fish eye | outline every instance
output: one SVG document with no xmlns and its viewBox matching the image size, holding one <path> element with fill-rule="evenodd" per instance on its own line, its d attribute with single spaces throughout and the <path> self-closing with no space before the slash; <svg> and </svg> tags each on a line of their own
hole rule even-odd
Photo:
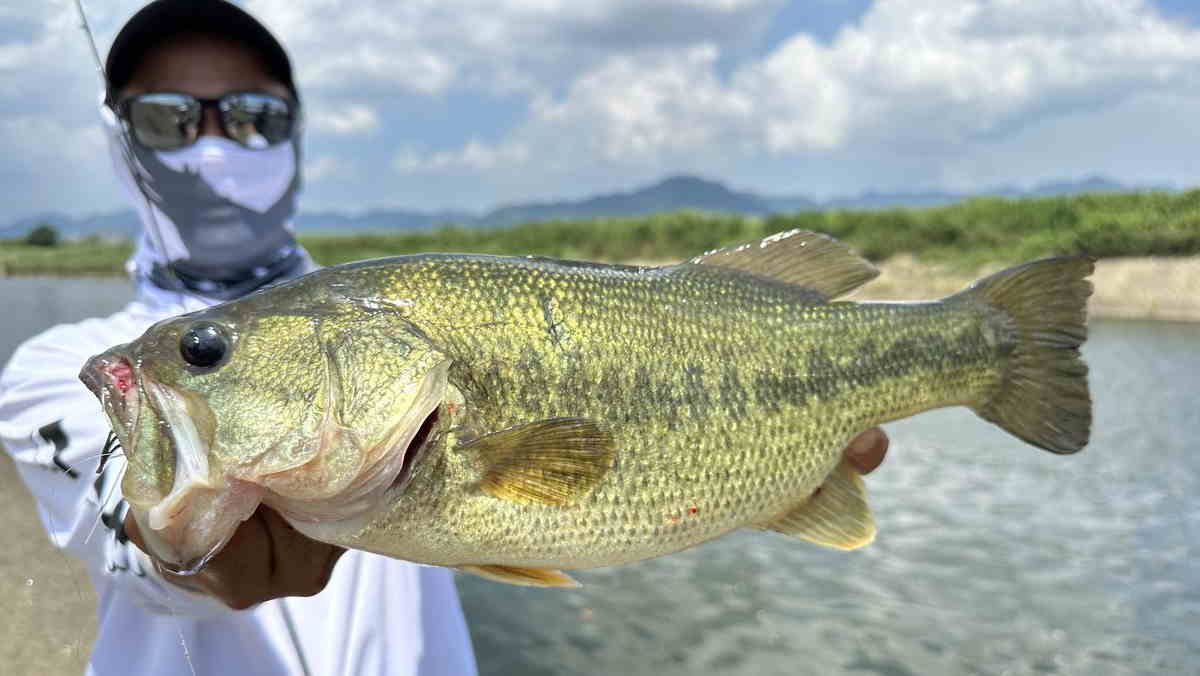
<svg viewBox="0 0 1200 676">
<path fill-rule="evenodd" d="M 216 366 L 224 359 L 229 347 L 229 343 L 223 331 L 215 324 L 208 322 L 197 322 L 188 328 L 182 335 L 180 341 L 180 355 L 186 363 L 196 368 L 207 369 Z"/>
</svg>

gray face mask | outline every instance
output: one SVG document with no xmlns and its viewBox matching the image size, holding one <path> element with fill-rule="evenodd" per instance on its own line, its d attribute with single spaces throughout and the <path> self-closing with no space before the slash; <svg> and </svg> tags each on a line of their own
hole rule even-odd
<svg viewBox="0 0 1200 676">
<path fill-rule="evenodd" d="M 138 271 L 165 288 L 181 287 L 215 298 L 231 298 L 275 280 L 302 265 L 304 258 L 295 242 L 291 221 L 300 184 L 300 152 L 297 138 L 265 149 L 250 149 L 224 137 L 202 137 L 192 145 L 178 151 L 155 151 L 141 146 L 125 137 L 115 116 L 108 111 L 109 143 L 116 170 L 141 215 L 146 233 L 133 262 Z"/>
</svg>

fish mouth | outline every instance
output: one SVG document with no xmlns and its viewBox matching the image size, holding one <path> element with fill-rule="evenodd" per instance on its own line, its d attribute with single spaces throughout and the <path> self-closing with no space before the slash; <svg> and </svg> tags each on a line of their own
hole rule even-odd
<svg viewBox="0 0 1200 676">
<path fill-rule="evenodd" d="M 208 459 L 213 433 L 203 421 L 212 418 L 205 403 L 183 391 L 153 382 L 143 382 L 148 402 L 163 423 L 173 452 L 174 469 L 171 490 L 154 504 L 132 510 L 147 547 L 164 568 L 176 574 L 189 575 L 197 572 L 224 547 L 241 523 L 252 515 L 262 500 L 262 489 L 252 483 L 225 476 L 213 478 Z"/>
<path fill-rule="evenodd" d="M 146 472 L 126 472 L 122 486 L 132 515 L 138 524 L 144 547 L 166 569 L 177 574 L 193 574 L 222 549 L 242 521 L 253 513 L 261 499 L 261 490 L 249 483 L 226 478 L 215 483 L 210 476 L 208 457 L 212 430 L 202 421 L 211 419 L 203 402 L 183 391 L 144 379 L 121 346 L 91 358 L 80 371 L 80 379 L 98 398 L 123 448 L 126 461 L 133 465 L 172 462 L 173 484 L 139 491 L 130 487 L 131 475 L 144 485 Z M 164 457 L 154 448 L 146 449 L 152 454 L 144 457 L 134 445 L 146 435 L 139 433 L 139 418 L 148 414 L 158 420 L 157 434 L 163 435 L 172 453 Z"/>
<path fill-rule="evenodd" d="M 251 517 L 262 501 L 263 490 L 254 484 L 229 478 L 219 490 L 196 482 L 175 486 L 175 500 L 165 500 L 147 511 L 131 507 L 131 513 L 137 522 L 144 545 L 157 561 L 161 568 L 178 575 L 192 575 L 197 573 L 224 548 L 242 522 Z M 207 514 L 208 518 L 197 518 Z"/>
<path fill-rule="evenodd" d="M 117 348 L 90 358 L 79 373 L 79 379 L 98 399 L 127 455 L 134 451 L 129 444 L 133 441 L 132 431 L 136 428 L 137 419 L 141 403 L 141 390 L 139 386 L 139 375 L 129 358 Z"/>
</svg>

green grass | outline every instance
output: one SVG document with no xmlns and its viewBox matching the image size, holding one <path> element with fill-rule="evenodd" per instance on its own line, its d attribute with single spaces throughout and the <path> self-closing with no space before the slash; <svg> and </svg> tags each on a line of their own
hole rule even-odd
<svg viewBox="0 0 1200 676">
<path fill-rule="evenodd" d="M 0 276 L 9 275 L 33 276 L 37 275 L 58 276 L 111 276 L 124 274 L 124 263 L 132 252 L 132 244 L 128 243 L 102 241 L 97 238 L 86 238 L 78 241 L 62 241 L 51 247 L 29 245 L 21 241 L 0 241 Z"/>
<path fill-rule="evenodd" d="M 496 229 L 454 227 L 386 234 L 306 235 L 299 238 L 320 263 L 333 264 L 376 257 L 427 251 L 525 254 L 613 261 L 642 260 L 679 260 L 714 248 L 794 228 L 826 232 L 851 244 L 869 259 L 880 261 L 904 252 L 930 262 L 949 262 L 971 268 L 987 262 L 1014 262 L 1050 255 L 1084 252 L 1100 257 L 1200 254 L 1200 189 L 1179 193 L 1107 194 L 1020 200 L 979 198 L 937 208 L 807 212 L 756 218 L 685 211 L 633 218 L 553 221 Z M 93 240 L 42 248 L 13 242 L 0 243 L 0 268 L 8 274 L 119 274 L 130 247 Z"/>
<path fill-rule="evenodd" d="M 757 218 L 683 211 L 636 218 L 544 222 L 501 229 L 471 229 L 448 227 L 437 230 L 388 235 L 309 236 L 302 239 L 318 260 L 331 264 L 372 257 L 424 251 L 445 251 L 540 255 L 603 260 L 676 260 L 739 241 L 751 240 L 784 230 L 796 228 L 826 232 L 853 245 L 865 256 L 877 262 L 905 252 L 923 260 L 975 266 L 988 262 L 1008 262 L 1083 251 L 1098 257 L 1200 254 L 1200 189 L 1182 193 L 1111 194 L 1023 200 L 980 198 L 938 208 L 805 212 Z"/>
</svg>

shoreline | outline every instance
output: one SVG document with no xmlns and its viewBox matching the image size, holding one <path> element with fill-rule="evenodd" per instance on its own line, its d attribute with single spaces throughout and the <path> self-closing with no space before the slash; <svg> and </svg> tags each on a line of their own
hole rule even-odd
<svg viewBox="0 0 1200 676">
<path fill-rule="evenodd" d="M 1095 291 L 1089 302 L 1089 316 L 1102 319 L 1126 319 L 1183 322 L 1200 322 L 1200 267 L 1200 256 L 1101 258 L 1092 277 Z M 921 262 L 911 255 L 901 254 L 878 264 L 881 275 L 848 297 L 853 300 L 915 300 L 940 298 L 960 290 L 972 282 L 1007 266 L 988 263 L 971 272 L 953 264 Z M 0 263 L 0 280 L 11 278 L 69 278 L 122 277 L 110 274 L 91 274 L 87 271 L 42 272 L 35 274 L 10 274 Z M 671 264 L 677 261 L 627 260 L 626 264 L 645 265 Z"/>
<path fill-rule="evenodd" d="M 1088 306 L 1089 317 L 1103 319 L 1127 319 L 1200 323 L 1200 260 L 1200 256 L 1185 257 L 1148 257 L 1108 258 L 1097 261 L 1095 273 L 1091 277 L 1095 289 Z M 853 300 L 906 300 L 939 298 L 961 290 L 973 281 L 1007 267 L 995 264 L 984 265 L 972 274 L 948 265 L 922 263 L 910 256 L 901 255 L 879 264 L 881 275 L 849 297 Z"/>
</svg>

